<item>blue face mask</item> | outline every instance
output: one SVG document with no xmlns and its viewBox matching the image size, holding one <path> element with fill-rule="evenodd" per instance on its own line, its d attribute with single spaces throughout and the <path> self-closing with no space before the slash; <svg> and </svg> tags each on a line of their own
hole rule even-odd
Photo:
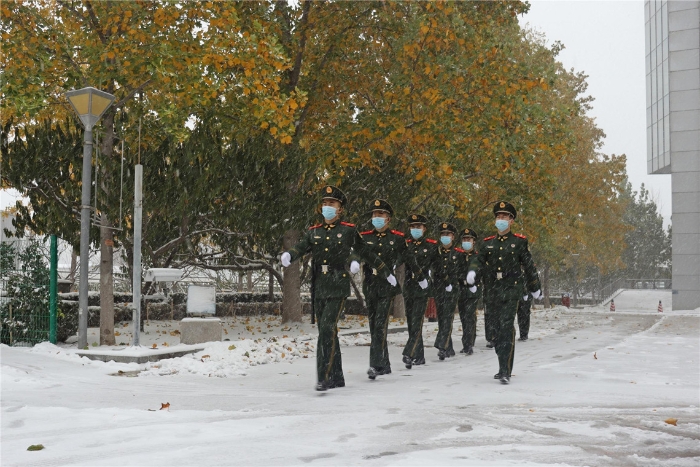
<svg viewBox="0 0 700 467">
<path fill-rule="evenodd" d="M 381 217 L 373 217 L 371 221 L 373 226 L 377 229 L 380 229 L 384 227 L 386 223 L 386 219 Z"/>
<path fill-rule="evenodd" d="M 505 231 L 509 226 L 509 220 L 499 219 L 495 221 L 495 225 L 498 230 L 501 231 Z"/>
<path fill-rule="evenodd" d="M 465 250 L 471 250 L 472 246 L 473 246 L 472 242 L 470 242 L 464 241 L 466 242 L 462 242 L 462 248 Z"/>
<path fill-rule="evenodd" d="M 423 230 L 419 228 L 413 228 L 409 230 L 413 238 L 417 240 L 421 238 L 423 235 Z"/>
<path fill-rule="evenodd" d="M 336 217 L 337 210 L 335 207 L 329 206 L 323 206 L 322 209 L 322 213 L 323 217 L 327 220 L 330 220 Z"/>
<path fill-rule="evenodd" d="M 440 239 L 442 244 L 445 246 L 449 245 L 452 241 L 452 238 L 448 236 L 441 236 Z"/>
</svg>

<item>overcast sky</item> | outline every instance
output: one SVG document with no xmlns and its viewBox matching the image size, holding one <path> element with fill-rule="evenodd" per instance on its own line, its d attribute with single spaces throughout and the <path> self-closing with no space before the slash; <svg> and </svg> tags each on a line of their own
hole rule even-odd
<svg viewBox="0 0 700 467">
<path fill-rule="evenodd" d="M 671 216 L 671 175 L 648 175 L 646 168 L 646 118 L 644 2 L 639 0 L 619 1 L 597 1 L 535 0 L 531 2 L 530 12 L 521 18 L 521 23 L 529 25 L 545 34 L 550 44 L 557 40 L 561 41 L 566 47 L 558 57 L 566 68 L 585 72 L 588 76 L 588 93 L 595 98 L 591 115 L 607 135 L 603 152 L 610 154 L 627 154 L 627 173 L 636 192 L 643 182 L 656 201 L 667 227 Z"/>
</svg>

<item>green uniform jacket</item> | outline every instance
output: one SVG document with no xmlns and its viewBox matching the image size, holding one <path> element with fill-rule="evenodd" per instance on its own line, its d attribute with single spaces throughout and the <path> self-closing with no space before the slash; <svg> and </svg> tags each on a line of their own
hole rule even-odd
<svg viewBox="0 0 700 467">
<path fill-rule="evenodd" d="M 529 250 L 527 238 L 522 235 L 509 232 L 504 235 L 498 235 L 485 238 L 483 248 L 470 265 L 468 269 L 477 273 L 477 281 L 482 278 L 486 291 L 485 298 L 489 300 L 520 300 L 523 295 L 522 288 L 524 284 L 528 291 L 535 292 L 541 288 L 538 274 Z"/>
<path fill-rule="evenodd" d="M 437 241 L 424 237 L 418 240 L 410 239 L 406 239 L 406 253 L 407 257 L 406 266 L 406 275 L 404 285 L 404 296 L 415 298 L 432 296 L 429 273 L 431 265 L 435 261 L 437 253 Z M 429 278 L 429 287 L 423 290 L 417 283 L 426 278 Z"/>
<path fill-rule="evenodd" d="M 357 231 L 354 224 L 343 222 L 338 222 L 331 224 L 320 224 L 310 227 L 300 242 L 287 251 L 291 254 L 291 262 L 310 252 L 313 256 L 313 264 L 315 276 L 314 291 L 315 299 L 341 298 L 348 297 L 350 293 L 350 274 L 346 267 L 350 257 L 351 253 L 355 253 L 377 271 L 378 275 L 390 286 L 386 279 L 392 273 L 381 260 L 381 259 L 371 251 Z"/>
<path fill-rule="evenodd" d="M 436 288 L 436 293 L 442 293 L 449 284 L 453 287 L 452 293 L 458 293 L 459 289 L 461 274 L 461 269 L 464 251 L 463 249 L 453 247 L 447 250 L 443 245 L 438 245 L 435 257 L 431 266 L 433 282 Z"/>
<path fill-rule="evenodd" d="M 477 281 L 474 285 L 478 288 L 476 292 L 471 292 L 468 287 L 473 287 L 466 283 L 466 276 L 469 270 L 471 263 L 476 260 L 478 253 L 476 250 L 472 249 L 471 251 L 463 253 L 463 258 L 460 264 L 460 273 L 461 296 L 464 298 L 472 298 L 477 299 L 481 297 L 483 287 Z"/>
<path fill-rule="evenodd" d="M 370 250 L 380 258 L 386 265 L 391 270 L 400 264 L 414 262 L 414 258 L 407 255 L 407 249 L 405 236 L 402 232 L 394 230 L 387 230 L 383 232 L 379 232 L 376 230 L 368 230 L 361 233 L 362 238 Z M 365 263 L 364 270 L 363 294 L 371 294 L 377 297 L 391 297 L 402 293 L 400 285 L 392 286 L 386 279 L 381 277 L 375 269 L 369 265 Z M 413 264 L 413 270 L 417 271 L 420 276 L 419 281 L 423 279 L 424 275 L 417 264 Z"/>
</svg>

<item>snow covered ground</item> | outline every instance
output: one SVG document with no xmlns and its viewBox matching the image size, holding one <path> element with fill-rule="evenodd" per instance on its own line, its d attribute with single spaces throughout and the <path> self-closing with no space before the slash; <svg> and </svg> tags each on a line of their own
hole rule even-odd
<svg viewBox="0 0 700 467">
<path fill-rule="evenodd" d="M 90 466 L 159 465 L 486 465 L 697 466 L 700 462 L 700 311 L 672 311 L 669 291 L 627 291 L 615 298 L 617 312 L 611 313 L 605 308 L 533 310 L 530 341 L 516 343 L 513 382 L 506 386 L 491 378 L 498 368 L 495 352 L 486 348 L 480 319 L 475 354 L 438 361 L 434 348 L 426 348 L 427 365 L 406 370 L 399 360 L 406 332 L 389 334 L 393 373 L 370 382 L 366 376 L 369 336 L 355 332 L 367 330 L 365 319 L 350 317 L 341 323 L 343 361 L 347 386 L 322 393 L 315 392 L 315 329 L 308 323 L 283 327 L 277 318 L 245 318 L 225 321 L 226 341 L 211 344 L 196 354 L 144 365 L 95 362 L 75 355 L 75 346 L 39 345 L 31 349 L 0 346 L 2 381 L 1 464 L 9 466 L 85 465 Z M 178 345 L 177 322 L 153 323 L 141 334 L 144 346 Z M 437 325 L 426 322 L 424 334 L 428 346 L 432 345 Z M 458 350 L 461 331 L 457 321 L 453 338 Z M 34 443 L 46 446 L 42 451 L 26 451 Z M 124 343 L 130 338 L 127 328 L 121 328 Z M 658 300 L 663 300 L 664 313 L 657 313 Z"/>
</svg>

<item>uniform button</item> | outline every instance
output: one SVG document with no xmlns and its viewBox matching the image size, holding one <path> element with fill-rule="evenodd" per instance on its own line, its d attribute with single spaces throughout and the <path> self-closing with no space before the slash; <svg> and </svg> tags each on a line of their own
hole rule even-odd
<svg viewBox="0 0 700 467">
<path fill-rule="evenodd" d="M 500 266 L 498 269 L 499 270 L 501 270 Z"/>
<path fill-rule="evenodd" d="M 328 260 L 323 260 L 324 263 L 328 262 L 326 261 Z"/>
<path fill-rule="evenodd" d="M 328 248 L 325 248 L 325 251 L 328 251 Z"/>
<path fill-rule="evenodd" d="M 326 240 L 329 240 L 330 238 L 331 237 L 326 237 Z"/>
<path fill-rule="evenodd" d="M 502 257 L 499 257 L 499 260 L 502 260 Z"/>
<path fill-rule="evenodd" d="M 516 284 L 517 284 L 517 281 L 513 282 Z"/>
<path fill-rule="evenodd" d="M 498 248 L 501 250 L 504 248 L 502 247 Z"/>
</svg>

